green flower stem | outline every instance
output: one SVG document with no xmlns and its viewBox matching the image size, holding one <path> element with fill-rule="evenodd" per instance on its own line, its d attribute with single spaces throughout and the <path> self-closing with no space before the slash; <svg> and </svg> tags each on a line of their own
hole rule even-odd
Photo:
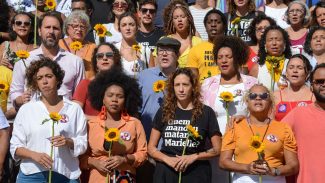
<svg viewBox="0 0 325 183">
<path fill-rule="evenodd" d="M 229 104 L 230 103 L 226 102 L 226 111 L 227 121 L 228 124 L 229 120 L 229 108 L 228 110 L 229 106 Z"/>
<path fill-rule="evenodd" d="M 111 155 L 112 143 L 114 142 L 109 142 L 111 143 L 109 147 L 110 147 L 108 153 L 108 159 Z M 106 183 L 110 183 L 110 177 L 109 173 L 107 173 L 106 178 Z"/>
<path fill-rule="evenodd" d="M 183 146 L 182 156 L 185 154 L 188 141 L 189 141 L 189 134 L 186 139 L 184 147 Z M 181 183 L 182 177 L 182 173 L 180 170 L 179 175 L 178 183 Z"/>
<path fill-rule="evenodd" d="M 275 74 L 274 69 L 272 64 L 271 75 L 271 86 L 272 92 L 274 92 L 275 78 Z"/>
<path fill-rule="evenodd" d="M 37 12 L 38 0 L 36 0 L 35 5 L 36 8 L 34 20 L 34 48 L 37 48 L 37 39 L 36 41 L 37 33 Z"/>
<path fill-rule="evenodd" d="M 52 181 L 52 165 L 49 171 L 49 178 L 48 182 L 51 183 Z M 51 133 L 53 139 L 54 136 L 54 127 L 55 121 L 52 121 L 52 135 Z M 53 146 L 51 143 L 51 147 L 50 156 L 52 160 L 53 158 Z"/>
<path fill-rule="evenodd" d="M 24 59 L 22 59 L 22 61 L 26 69 L 27 69 L 27 66 Z"/>
</svg>

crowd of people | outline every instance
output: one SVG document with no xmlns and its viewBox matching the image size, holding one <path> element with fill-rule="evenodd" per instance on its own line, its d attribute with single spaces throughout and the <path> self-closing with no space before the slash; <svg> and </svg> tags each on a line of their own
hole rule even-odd
<svg viewBox="0 0 325 183">
<path fill-rule="evenodd" d="M 226 11 L 218 9 L 222 0 L 173 0 L 169 1 L 141 0 L 63 0 L 0 0 L 0 183 L 38 183 L 42 182 L 65 183 L 125 183 L 199 183 L 203 182 L 220 183 L 230 182 L 237 183 L 322 183 L 325 172 L 325 147 L 323 143 L 325 124 L 325 1 L 285 0 L 266 0 L 258 8 L 253 0 L 228 0 Z"/>
</svg>

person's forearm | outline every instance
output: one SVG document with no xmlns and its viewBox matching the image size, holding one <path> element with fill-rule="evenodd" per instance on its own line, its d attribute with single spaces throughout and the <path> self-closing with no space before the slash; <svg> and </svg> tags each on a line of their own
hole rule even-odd
<svg viewBox="0 0 325 183">
<path fill-rule="evenodd" d="M 0 151 L 0 167 L 3 167 L 3 164 L 5 160 L 6 155 L 8 150 L 9 142 L 9 132 L 8 128 L 6 129 L 1 129 L 0 132 L 0 142 L 1 146 Z"/>
<path fill-rule="evenodd" d="M 231 160 L 223 160 L 225 161 L 220 162 L 222 161 L 219 162 L 220 168 L 230 171 L 244 173 L 244 174 L 248 174 L 249 172 L 249 164 L 247 164 L 237 163 Z"/>
<path fill-rule="evenodd" d="M 9 41 L 10 40 L 10 36 L 8 32 L 0 32 L 0 38 L 4 40 Z"/>
<path fill-rule="evenodd" d="M 279 170 L 280 174 L 279 176 L 288 176 L 298 173 L 299 167 L 298 163 L 293 163 L 295 164 L 290 164 L 278 167 L 275 167 Z M 271 168 L 272 175 L 274 175 L 274 168 Z"/>
<path fill-rule="evenodd" d="M 150 150 L 148 147 L 148 152 L 151 157 L 156 160 L 162 162 L 166 163 L 166 159 L 169 157 L 160 151 L 155 147 L 154 148 L 150 148 Z"/>
<path fill-rule="evenodd" d="M 27 149 L 28 148 L 21 147 L 19 148 L 17 148 L 15 154 L 15 156 L 17 156 L 22 159 L 34 159 L 32 158 L 35 152 Z"/>
<path fill-rule="evenodd" d="M 197 153 L 198 157 L 197 155 L 197 160 L 205 160 L 210 159 L 218 155 L 219 155 L 220 151 L 216 150 L 212 148 L 204 152 Z"/>
<path fill-rule="evenodd" d="M 24 104 L 22 96 L 17 97 L 14 101 L 16 109 L 17 108 L 19 108 Z"/>
</svg>

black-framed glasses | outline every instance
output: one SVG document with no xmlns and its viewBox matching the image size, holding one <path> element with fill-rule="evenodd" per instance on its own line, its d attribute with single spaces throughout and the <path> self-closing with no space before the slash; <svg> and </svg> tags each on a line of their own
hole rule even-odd
<svg viewBox="0 0 325 183">
<path fill-rule="evenodd" d="M 325 85 L 325 79 L 315 79 L 313 82 L 313 84 L 318 86 L 323 85 Z"/>
<path fill-rule="evenodd" d="M 173 53 L 174 51 L 174 49 L 170 48 L 158 48 L 157 51 L 158 55 L 162 55 L 165 54 L 169 55 Z"/>
<path fill-rule="evenodd" d="M 22 26 L 22 25 L 26 26 L 26 27 L 31 25 L 31 22 L 29 21 L 24 22 L 19 20 L 16 20 L 15 23 L 16 26 Z"/>
<path fill-rule="evenodd" d="M 152 14 L 156 13 L 156 9 L 155 9 L 141 8 L 142 15 L 143 14 L 147 14 L 148 11 L 151 15 Z"/>
<path fill-rule="evenodd" d="M 263 100 L 265 100 L 269 98 L 269 93 L 265 92 L 266 93 L 259 93 L 261 94 L 255 93 L 250 93 L 249 92 L 248 97 L 250 100 L 254 100 L 258 97 Z"/>
<path fill-rule="evenodd" d="M 105 57 L 108 58 L 113 58 L 114 54 L 113 52 L 107 52 L 103 53 L 97 53 L 96 55 L 96 59 L 101 60 Z"/>
</svg>

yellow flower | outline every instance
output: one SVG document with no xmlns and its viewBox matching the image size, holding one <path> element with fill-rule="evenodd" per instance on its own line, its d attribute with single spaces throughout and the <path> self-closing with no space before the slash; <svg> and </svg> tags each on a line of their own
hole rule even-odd
<svg viewBox="0 0 325 183">
<path fill-rule="evenodd" d="M 258 153 L 259 153 L 263 152 L 265 148 L 265 144 L 261 141 L 260 137 L 256 135 L 254 135 L 251 139 L 250 146 L 252 149 L 253 150 Z"/>
<path fill-rule="evenodd" d="M 137 52 L 141 52 L 141 46 L 137 44 L 133 44 L 135 45 L 132 45 L 132 49 L 136 51 Z"/>
<path fill-rule="evenodd" d="M 235 19 L 231 21 L 231 24 L 239 24 L 241 20 L 241 18 L 240 17 L 236 17 Z"/>
<path fill-rule="evenodd" d="M 271 56 L 267 56 L 265 62 L 267 68 L 269 73 L 270 73 L 272 78 L 275 82 L 279 81 L 280 78 L 282 74 L 282 71 L 284 67 L 284 63 L 285 59 L 284 55 L 283 55 L 279 57 Z M 272 74 L 272 68 L 273 70 L 273 77 Z"/>
<path fill-rule="evenodd" d="M 94 28 L 94 30 L 95 30 L 97 35 L 100 37 L 105 37 L 107 33 L 107 30 L 105 26 L 101 24 L 96 24 Z"/>
<path fill-rule="evenodd" d="M 164 80 L 159 80 L 155 82 L 154 81 L 153 87 L 153 91 L 157 93 L 164 91 L 166 83 Z"/>
<path fill-rule="evenodd" d="M 199 138 L 200 136 L 198 132 L 199 131 L 196 131 L 192 125 L 187 125 L 186 127 L 188 131 L 188 132 L 192 134 L 194 138 Z"/>
<path fill-rule="evenodd" d="M 70 44 L 70 48 L 75 51 L 77 51 L 81 49 L 83 45 L 82 44 L 82 43 L 78 41 L 75 41 Z"/>
<path fill-rule="evenodd" d="M 115 141 L 116 142 L 118 141 L 120 137 L 120 133 L 118 129 L 116 128 L 110 128 L 105 132 L 105 136 L 104 137 L 106 141 L 111 142 Z"/>
<path fill-rule="evenodd" d="M 24 59 L 28 58 L 30 54 L 29 53 L 28 51 L 24 50 L 18 50 L 16 53 L 17 57 L 21 58 L 19 59 Z"/>
<path fill-rule="evenodd" d="M 230 92 L 229 92 L 225 91 L 227 92 L 222 92 L 219 97 L 224 101 L 227 102 L 233 102 L 234 98 L 233 94 Z"/>
<path fill-rule="evenodd" d="M 59 121 L 61 119 L 61 115 L 55 112 L 51 112 L 50 114 L 50 118 L 54 121 Z"/>
<path fill-rule="evenodd" d="M 47 9 L 52 11 L 55 10 L 56 5 L 56 1 L 54 0 L 46 0 L 45 3 Z"/>
<path fill-rule="evenodd" d="M 9 90 L 9 86 L 6 82 L 0 81 L 0 93 L 4 92 L 8 92 Z"/>
</svg>

